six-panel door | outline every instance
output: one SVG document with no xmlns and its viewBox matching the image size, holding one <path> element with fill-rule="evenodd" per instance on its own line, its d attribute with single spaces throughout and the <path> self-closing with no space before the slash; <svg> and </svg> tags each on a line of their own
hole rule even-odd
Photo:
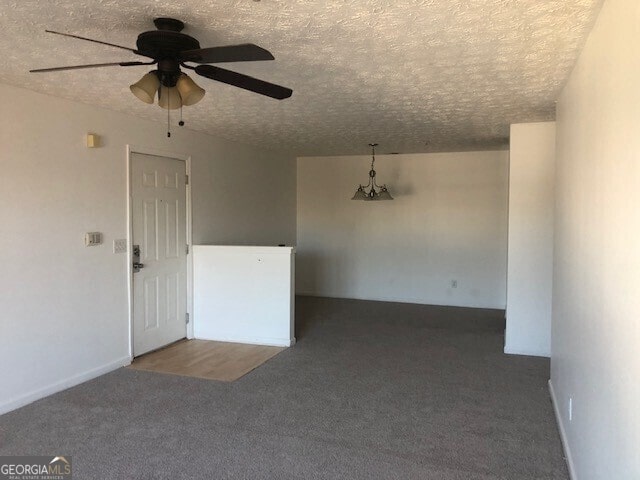
<svg viewBox="0 0 640 480">
<path fill-rule="evenodd" d="M 186 181 L 184 161 L 163 157 L 134 153 L 131 157 L 131 165 L 133 244 L 139 246 L 141 267 L 133 275 L 133 354 L 137 356 L 186 337 Z"/>
</svg>

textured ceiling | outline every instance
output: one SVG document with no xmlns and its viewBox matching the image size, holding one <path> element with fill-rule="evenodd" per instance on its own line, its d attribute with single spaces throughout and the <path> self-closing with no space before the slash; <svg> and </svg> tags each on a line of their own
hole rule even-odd
<svg viewBox="0 0 640 480">
<path fill-rule="evenodd" d="M 117 67 L 42 74 L 28 74 L 30 68 L 143 59 L 126 51 L 45 33 L 45 28 L 134 47 L 138 32 L 153 30 L 152 18 L 159 16 L 177 17 L 188 24 L 184 32 L 197 38 L 203 47 L 250 42 L 271 50 L 277 61 L 227 64 L 222 66 L 294 89 L 291 99 L 278 101 L 203 78 L 194 78 L 208 93 L 199 104 L 183 109 L 187 127 L 232 140 L 303 155 L 365 154 L 371 141 L 380 143 L 380 153 L 397 152 L 403 153 L 493 148 L 506 145 L 510 123 L 554 119 L 555 100 L 576 59 L 602 0 L 288 0 L 135 0 L 28 0 L 14 1 L 0 0 L 0 54 L 3 59 L 0 82 L 112 109 L 159 122 L 166 122 L 166 110 L 139 102 L 128 90 L 150 67 Z"/>
</svg>

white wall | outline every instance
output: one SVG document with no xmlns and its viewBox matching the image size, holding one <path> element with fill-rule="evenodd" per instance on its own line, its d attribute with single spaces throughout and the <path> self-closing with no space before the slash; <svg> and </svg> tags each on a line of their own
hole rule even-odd
<svg viewBox="0 0 640 480">
<path fill-rule="evenodd" d="M 509 215 L 506 324 L 504 353 L 544 356 L 550 356 L 550 350 L 553 260 L 554 185 L 555 165 L 555 122 L 511 124 L 510 135 L 509 197 Z"/>
<path fill-rule="evenodd" d="M 640 478 L 640 161 L 640 3 L 636 0 L 606 0 L 575 68 L 558 101 L 557 116 L 557 159 L 554 288 L 552 336 L 551 382 L 574 477 L 581 480 L 602 479 L 630 480 Z M 569 398 L 573 404 L 572 420 L 569 416 Z"/>
<path fill-rule="evenodd" d="M 295 158 L 267 153 L 175 127 L 171 139 L 166 139 L 166 127 L 117 113 L 2 85 L 0 99 L 3 109 L 0 118 L 0 189 L 2 201 L 0 205 L 0 340 L 0 412 L 128 362 L 128 317 L 125 255 L 112 253 L 112 240 L 126 237 L 126 143 L 192 156 L 193 243 L 295 244 Z M 83 233 L 89 231 L 104 232 L 104 245 L 84 248 Z M 100 135 L 105 146 L 87 150 L 83 136 L 89 131 Z"/>
<path fill-rule="evenodd" d="M 375 165 L 380 183 L 387 183 L 395 200 L 383 202 L 350 201 L 358 184 L 367 181 L 371 156 L 307 157 L 298 159 L 298 208 L 297 293 L 325 296 L 490 308 L 505 308 L 507 237 L 507 195 L 508 151 L 478 152 L 377 156 Z M 457 288 L 451 288 L 451 280 L 458 280 Z"/>
<path fill-rule="evenodd" d="M 194 336 L 198 339 L 289 347 L 295 343 L 294 326 L 294 268 L 295 256 L 293 247 L 227 246 L 193 246 L 194 290 Z"/>
</svg>

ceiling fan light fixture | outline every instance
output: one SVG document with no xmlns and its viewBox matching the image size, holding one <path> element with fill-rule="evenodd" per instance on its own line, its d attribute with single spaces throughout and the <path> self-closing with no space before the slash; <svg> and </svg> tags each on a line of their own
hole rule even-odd
<svg viewBox="0 0 640 480">
<path fill-rule="evenodd" d="M 170 110 L 180 109 L 183 105 L 181 96 L 179 92 L 177 87 L 168 87 L 162 86 L 158 92 L 158 104 L 161 108 L 165 109 Z"/>
<path fill-rule="evenodd" d="M 196 38 L 182 32 L 185 26 L 181 20 L 163 17 L 154 19 L 156 30 L 142 32 L 137 37 L 135 49 L 125 46 L 68 33 L 44 30 L 48 33 L 54 34 L 125 50 L 134 54 L 146 57 L 149 61 L 130 61 L 99 63 L 32 69 L 33 73 L 55 72 L 71 70 L 118 66 L 125 67 L 156 65 L 155 69 L 147 73 L 138 81 L 129 87 L 131 92 L 144 103 L 153 104 L 157 95 L 158 105 L 167 111 L 167 137 L 171 136 L 171 118 L 170 111 L 180 109 L 179 127 L 186 125 L 182 118 L 182 107 L 197 104 L 207 92 L 181 71 L 181 67 L 188 69 L 205 78 L 230 85 L 279 100 L 291 97 L 293 91 L 289 88 L 271 83 L 233 71 L 211 65 L 212 63 L 258 61 L 274 60 L 274 56 L 267 50 L 251 43 L 202 48 Z M 192 67 L 191 63 L 199 64 Z"/>
<path fill-rule="evenodd" d="M 191 79 L 190 77 L 183 73 L 181 73 L 176 83 L 176 87 L 181 97 L 183 106 L 190 106 L 199 102 L 204 96 L 206 92 Z"/>
<path fill-rule="evenodd" d="M 130 89 L 133 94 L 142 101 L 153 105 L 156 93 L 160 87 L 160 83 L 158 77 L 155 72 L 149 72 L 142 77 L 139 81 L 131 85 Z"/>
</svg>

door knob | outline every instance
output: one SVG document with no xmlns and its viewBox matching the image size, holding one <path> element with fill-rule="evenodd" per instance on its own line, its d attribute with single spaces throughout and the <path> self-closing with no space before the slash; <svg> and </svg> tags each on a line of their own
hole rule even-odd
<svg viewBox="0 0 640 480">
<path fill-rule="evenodd" d="M 133 268 L 134 272 L 138 272 L 140 269 L 144 268 L 144 264 L 137 262 L 133 262 Z"/>
</svg>

